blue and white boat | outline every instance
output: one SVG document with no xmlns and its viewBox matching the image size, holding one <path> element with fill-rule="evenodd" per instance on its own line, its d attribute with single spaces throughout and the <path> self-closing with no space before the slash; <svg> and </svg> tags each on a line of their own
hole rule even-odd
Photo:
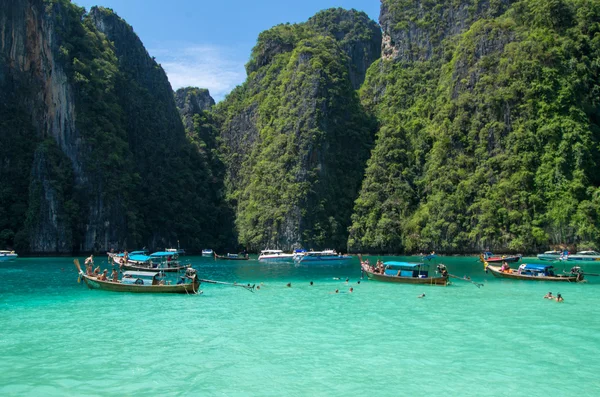
<svg viewBox="0 0 600 397">
<path fill-rule="evenodd" d="M 588 250 L 590 251 L 582 251 L 578 252 L 575 254 L 570 254 L 564 257 L 563 256 L 563 260 L 574 261 L 600 261 L 600 254 L 596 251 Z"/>
<path fill-rule="evenodd" d="M 13 251 L 4 250 L 0 250 L 0 262 L 4 262 L 13 261 L 17 259 L 18 258 L 18 254 L 17 254 Z"/>
<path fill-rule="evenodd" d="M 338 253 L 334 250 L 325 250 L 323 251 L 312 251 L 296 254 L 294 258 L 295 262 L 299 264 L 302 263 L 339 263 L 348 261 L 352 260 L 353 257 L 349 255 L 345 255 Z"/>
<path fill-rule="evenodd" d="M 202 256 L 207 256 L 208 258 L 208 256 L 212 257 L 214 253 L 215 252 L 211 249 L 203 249 L 202 252 Z"/>
<path fill-rule="evenodd" d="M 263 262 L 294 262 L 294 254 L 289 253 L 285 253 L 281 250 L 262 250 L 258 258 L 258 261 Z"/>
</svg>

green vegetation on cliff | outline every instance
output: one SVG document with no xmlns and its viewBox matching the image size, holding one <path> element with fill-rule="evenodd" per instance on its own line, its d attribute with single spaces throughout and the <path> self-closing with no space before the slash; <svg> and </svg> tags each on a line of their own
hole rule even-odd
<svg viewBox="0 0 600 397">
<path fill-rule="evenodd" d="M 388 28 L 392 48 L 384 49 L 390 59 L 373 64 L 361 92 L 362 102 L 376 114 L 381 125 L 359 197 L 356 202 L 349 244 L 353 248 L 394 252 L 432 249 L 459 252 L 488 248 L 519 251 L 540 249 L 552 244 L 594 245 L 600 243 L 600 178 L 596 170 L 600 164 L 599 141 L 600 2 L 588 0 L 517 1 L 476 1 L 447 4 L 441 1 L 421 1 L 425 7 L 412 13 L 445 17 L 458 14 L 464 6 L 468 11 L 481 10 L 481 20 L 476 18 L 460 32 L 440 31 L 446 35 L 413 42 L 411 49 L 416 56 L 407 56 L 398 38 L 410 31 L 413 37 L 428 37 L 428 19 L 407 20 L 411 6 L 404 1 L 386 0 Z"/>
<path fill-rule="evenodd" d="M 350 56 L 341 44 L 354 39 L 351 32 L 363 32 L 364 45 L 369 46 L 374 37 L 364 33 L 373 23 L 362 13 L 332 9 L 323 12 L 317 17 L 338 19 L 343 15 L 345 34 L 338 40 L 316 24 L 280 25 L 260 34 L 247 67 L 248 80 L 229 95 L 225 101 L 217 106 L 217 113 L 221 120 L 223 145 L 228 172 L 226 181 L 230 201 L 236 209 L 236 221 L 240 243 L 252 249 L 280 246 L 286 248 L 293 246 L 345 248 L 353 202 L 360 184 L 371 143 L 374 121 L 363 111 L 350 79 Z M 331 32 L 341 31 L 332 27 Z"/>
</svg>

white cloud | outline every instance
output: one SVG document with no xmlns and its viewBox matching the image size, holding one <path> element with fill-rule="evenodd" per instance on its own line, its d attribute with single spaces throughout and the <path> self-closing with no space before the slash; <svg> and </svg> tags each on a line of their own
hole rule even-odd
<svg viewBox="0 0 600 397">
<path fill-rule="evenodd" d="M 244 65 L 244 61 L 235 58 L 239 53 L 239 49 L 221 47 L 205 45 L 169 45 L 168 49 L 163 46 L 149 50 L 150 54 L 156 57 L 157 62 L 161 64 L 167 75 L 173 89 L 176 90 L 182 87 L 192 86 L 209 89 L 211 95 L 217 102 L 221 100 L 234 88 L 245 80 L 246 76 Z"/>
</svg>

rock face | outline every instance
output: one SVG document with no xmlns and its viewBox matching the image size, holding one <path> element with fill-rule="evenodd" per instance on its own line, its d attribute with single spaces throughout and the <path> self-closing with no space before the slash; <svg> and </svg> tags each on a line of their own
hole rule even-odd
<svg viewBox="0 0 600 397">
<path fill-rule="evenodd" d="M 227 236 L 218 226 L 227 224 L 222 200 L 223 190 L 205 153 L 185 130 L 169 83 L 163 70 L 148 54 L 130 26 L 109 9 L 93 8 L 89 13 L 65 0 L 49 2 L 31 0 L 18 2 L 2 1 L 0 12 L 0 124 L 8 139 L 0 153 L 0 175 L 4 185 L 0 195 L 0 245 L 18 248 L 21 252 L 66 253 L 77 251 L 104 251 L 112 248 L 163 247 L 179 242 L 187 248 L 201 249 L 204 244 L 218 247 L 217 239 Z"/>
<path fill-rule="evenodd" d="M 515 0 L 482 0 L 451 2 L 440 0 L 436 1 L 424 0 L 409 1 L 381 0 L 380 24 L 383 31 L 382 58 L 388 60 L 411 61 L 431 59 L 435 55 L 439 55 L 443 49 L 441 45 L 444 39 L 458 34 L 468 29 L 473 22 L 486 18 L 491 18 L 501 15 Z"/>
<path fill-rule="evenodd" d="M 229 201 L 236 210 L 236 223 L 241 244 L 251 249 L 304 247 L 345 249 L 351 209 L 363 171 L 364 163 L 371 144 L 374 122 L 361 107 L 354 89 L 362 82 L 367 66 L 379 56 L 380 39 L 376 25 L 361 12 L 332 9 L 319 13 L 305 24 L 277 26 L 261 34 L 247 66 L 248 80 L 215 108 L 221 120 L 221 136 L 227 169 L 226 183 Z"/>
</svg>

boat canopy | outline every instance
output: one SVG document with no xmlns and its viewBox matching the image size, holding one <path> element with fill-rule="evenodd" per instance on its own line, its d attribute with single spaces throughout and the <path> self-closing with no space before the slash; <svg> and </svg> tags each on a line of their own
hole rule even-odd
<svg viewBox="0 0 600 397">
<path fill-rule="evenodd" d="M 175 252 L 156 252 L 149 255 L 152 257 L 167 257 L 177 255 L 177 253 Z"/>
<path fill-rule="evenodd" d="M 152 277 L 152 278 L 158 275 L 160 273 L 153 272 L 133 271 L 127 271 L 123 273 L 123 276 L 140 277 Z"/>
<path fill-rule="evenodd" d="M 526 264 L 524 268 L 526 270 L 532 270 L 545 271 L 548 269 L 553 268 L 553 266 L 552 265 L 538 264 Z"/>
<path fill-rule="evenodd" d="M 423 263 L 418 263 L 400 262 L 393 261 L 389 262 L 384 262 L 385 267 L 391 267 L 398 268 L 402 267 L 405 268 L 412 268 L 423 267 L 428 266 Z"/>
<path fill-rule="evenodd" d="M 134 255 L 129 255 L 129 260 L 141 262 L 144 262 L 149 260 L 152 258 L 149 256 L 140 254 L 136 254 Z"/>
<path fill-rule="evenodd" d="M 261 254 L 279 254 L 284 252 L 281 250 L 263 250 L 262 249 Z"/>
<path fill-rule="evenodd" d="M 578 251 L 576 255 L 582 255 L 599 256 L 600 254 L 600 253 L 599 253 L 595 251 L 580 251 L 579 253 Z"/>
</svg>

